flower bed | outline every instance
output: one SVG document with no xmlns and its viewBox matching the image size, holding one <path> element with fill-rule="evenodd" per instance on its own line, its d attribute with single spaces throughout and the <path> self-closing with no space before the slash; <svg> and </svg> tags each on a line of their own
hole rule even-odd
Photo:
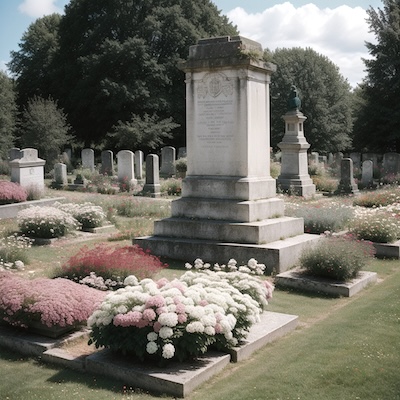
<svg viewBox="0 0 400 400">
<path fill-rule="evenodd" d="M 7 181 L 0 181 L 0 205 L 2 205 L 22 202 L 26 201 L 28 195 L 26 190 L 22 187 L 19 184 Z"/>
<path fill-rule="evenodd" d="M 237 272 L 230 276 L 223 272 L 195 272 L 189 271 L 180 278 L 170 281 L 163 279 L 156 282 L 150 279 L 139 281 L 133 275 L 124 280 L 127 286 L 109 294 L 101 305 L 87 321 L 92 329 L 90 343 L 95 343 L 96 347 L 102 346 L 131 355 L 141 360 L 149 359 L 161 362 L 171 359 L 183 360 L 194 358 L 205 353 L 210 346 L 227 349 L 235 346 L 244 339 L 251 325 L 259 321 L 260 314 L 265 308 L 272 291 L 272 286 L 246 274 Z M 254 299 L 249 293 L 256 294 Z"/>
<path fill-rule="evenodd" d="M 28 280 L 9 272 L 0 272 L 0 319 L 15 327 L 29 328 L 32 324 L 50 328 L 72 328 L 84 324 L 97 306 L 101 303 L 106 293 L 73 282 L 62 278 L 56 279 L 40 278 Z"/>
<path fill-rule="evenodd" d="M 55 203 L 53 206 L 67 213 L 72 215 L 81 225 L 83 229 L 97 228 L 102 226 L 106 220 L 106 214 L 100 206 L 97 206 L 89 202 L 86 202 L 82 204 L 68 203 Z"/>
</svg>

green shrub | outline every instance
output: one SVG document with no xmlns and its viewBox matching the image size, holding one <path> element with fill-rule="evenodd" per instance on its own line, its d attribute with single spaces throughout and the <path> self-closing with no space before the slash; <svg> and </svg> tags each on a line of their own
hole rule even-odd
<svg viewBox="0 0 400 400">
<path fill-rule="evenodd" d="M 177 176 L 182 177 L 184 177 L 186 173 L 187 169 L 187 158 L 179 158 L 179 159 L 175 161 L 175 167 L 177 175 Z"/>
<path fill-rule="evenodd" d="M 313 183 L 315 184 L 317 192 L 318 191 L 323 192 L 334 193 L 338 186 L 338 179 L 325 175 L 314 175 L 316 176 L 312 176 Z"/>
<path fill-rule="evenodd" d="M 276 179 L 280 175 L 281 169 L 281 165 L 280 163 L 275 161 L 271 161 L 270 164 L 270 174 L 272 178 Z"/>
<path fill-rule="evenodd" d="M 400 230 L 398 218 L 387 212 L 384 210 L 374 209 L 372 210 L 367 210 L 363 212 L 358 212 L 355 218 L 352 219 L 349 229 L 349 231 L 359 239 L 367 240 L 379 243 L 392 243 L 400 237 Z"/>
<path fill-rule="evenodd" d="M 353 216 L 353 212 L 352 208 L 338 203 L 330 203 L 327 205 L 320 206 L 306 205 L 294 205 L 296 204 L 287 205 L 286 214 L 292 216 L 304 218 L 304 229 L 306 233 L 310 233 L 319 234 L 327 231 L 334 232 L 338 232 L 346 228 L 348 223 Z"/>
<path fill-rule="evenodd" d="M 380 207 L 389 205 L 395 203 L 400 203 L 400 190 L 397 188 L 390 188 L 388 189 L 382 189 L 374 191 L 369 192 L 356 197 L 353 202 L 353 205 L 357 206 L 366 207 Z"/>
<path fill-rule="evenodd" d="M 163 195 L 174 196 L 180 196 L 182 191 L 182 180 L 180 179 L 171 178 L 163 181 L 161 185 L 161 192 Z"/>
<path fill-rule="evenodd" d="M 356 240 L 350 236 L 332 236 L 323 238 L 315 247 L 306 250 L 300 257 L 300 264 L 305 269 L 306 273 L 316 277 L 326 278 L 341 281 L 346 281 L 356 277 L 359 271 L 372 259 L 374 252 L 373 245 L 369 242 Z"/>
</svg>

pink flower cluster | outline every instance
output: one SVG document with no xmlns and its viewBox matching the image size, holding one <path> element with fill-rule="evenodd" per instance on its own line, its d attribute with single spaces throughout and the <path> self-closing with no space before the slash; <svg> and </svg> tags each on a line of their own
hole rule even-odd
<svg viewBox="0 0 400 400">
<path fill-rule="evenodd" d="M 104 299 L 105 293 L 71 281 L 66 279 L 59 278 L 55 279 L 41 278 L 30 280 L 25 279 L 9 272 L 0 272 L 0 318 L 15 326 L 28 327 L 30 321 L 38 320 L 45 325 L 50 326 L 58 326 L 62 327 L 85 322 L 92 313 Z"/>
<path fill-rule="evenodd" d="M 27 200 L 27 191 L 22 187 L 19 184 L 7 181 L 0 181 L 0 204 L 6 204 L 18 202 L 23 202 Z"/>
</svg>

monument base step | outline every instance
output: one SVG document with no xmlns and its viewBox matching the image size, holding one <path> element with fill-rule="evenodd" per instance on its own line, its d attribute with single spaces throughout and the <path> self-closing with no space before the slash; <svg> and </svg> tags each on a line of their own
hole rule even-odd
<svg viewBox="0 0 400 400">
<path fill-rule="evenodd" d="M 155 255 L 188 262 L 192 262 L 197 258 L 201 258 L 204 262 L 225 264 L 233 258 L 241 265 L 246 265 L 249 259 L 254 258 L 259 262 L 266 265 L 266 274 L 279 273 L 283 272 L 295 266 L 303 250 L 316 244 L 320 237 L 319 235 L 305 234 L 301 234 L 296 236 L 260 245 L 217 242 L 208 240 L 188 239 L 159 236 L 151 236 L 135 238 L 132 243 L 136 244 Z"/>
<path fill-rule="evenodd" d="M 304 233 L 304 222 L 302 218 L 282 217 L 246 223 L 200 219 L 176 218 L 173 217 L 154 222 L 154 233 L 156 236 L 175 237 L 183 237 L 189 239 L 199 239 L 212 240 L 222 242 L 227 242 L 257 244 L 263 244 L 272 242 Z"/>
</svg>

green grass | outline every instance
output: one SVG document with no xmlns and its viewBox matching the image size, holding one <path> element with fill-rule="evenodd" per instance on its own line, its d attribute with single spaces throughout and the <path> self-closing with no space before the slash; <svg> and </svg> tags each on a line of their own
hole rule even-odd
<svg viewBox="0 0 400 400">
<path fill-rule="evenodd" d="M 333 298 L 289 290 L 276 290 L 270 304 L 270 311 L 299 315 L 299 325 L 296 330 L 261 349 L 248 359 L 237 364 L 231 364 L 188 396 L 188 400 L 253 400 L 302 399 L 345 400 L 349 399 L 374 400 L 400 400 L 400 266 L 399 261 L 375 260 L 368 266 L 368 271 L 377 271 L 380 283 L 371 286 L 351 298 Z M 123 382 L 89 374 L 76 372 L 56 366 L 42 364 L 39 359 L 22 356 L 0 347 L 0 399 L 18 400 L 33 399 L 49 400 L 53 399 L 144 400 L 164 398 L 172 399 L 168 396 L 155 396 L 133 388 L 126 387 Z M 81 246 L 94 244 L 105 239 L 99 238 L 82 242 L 65 240 L 62 246 L 37 247 L 30 249 L 29 256 L 31 263 L 23 274 L 29 275 L 28 270 L 34 270 L 36 275 L 48 275 L 53 267 L 78 251 Z M 159 218 L 155 214 L 146 221 L 139 210 L 134 217 L 118 216 L 116 222 L 121 230 L 151 234 L 153 219 Z M 113 202 L 116 196 L 91 195 L 87 197 L 72 192 L 69 201 Z M 159 273 L 157 277 L 165 276 L 171 279 L 184 273 L 184 262 L 171 262 L 169 268 Z M 15 229 L 12 221 L 0 220 L 0 231 L 2 226 L 9 231 Z M 130 244 L 129 239 L 117 244 Z M 150 209 L 155 210 L 155 202 Z"/>
<path fill-rule="evenodd" d="M 367 288 L 352 298 L 337 298 L 321 297 L 299 292 L 277 290 L 270 304 L 270 311 L 299 315 L 299 326 L 295 331 L 263 348 L 249 359 L 236 364 L 230 364 L 224 371 L 201 386 L 187 397 L 191 400 L 223 400 L 316 399 L 341 400 L 354 399 L 393 400 L 400 399 L 400 383 L 398 372 L 400 368 L 400 343 L 399 339 L 400 317 L 400 270 L 398 261 L 375 260 L 369 269 L 378 271 L 380 282 Z M 68 399 L 72 398 L 87 399 L 156 399 L 160 397 L 124 388 L 124 383 L 41 364 L 35 360 L 13 354 L 0 348 L 0 368 L 2 375 L 0 390 L 4 399 L 16 400 L 29 398 L 36 399 Z M 169 272 L 180 274 L 182 266 L 176 263 Z M 162 396 L 168 400 L 172 397 Z"/>
</svg>

